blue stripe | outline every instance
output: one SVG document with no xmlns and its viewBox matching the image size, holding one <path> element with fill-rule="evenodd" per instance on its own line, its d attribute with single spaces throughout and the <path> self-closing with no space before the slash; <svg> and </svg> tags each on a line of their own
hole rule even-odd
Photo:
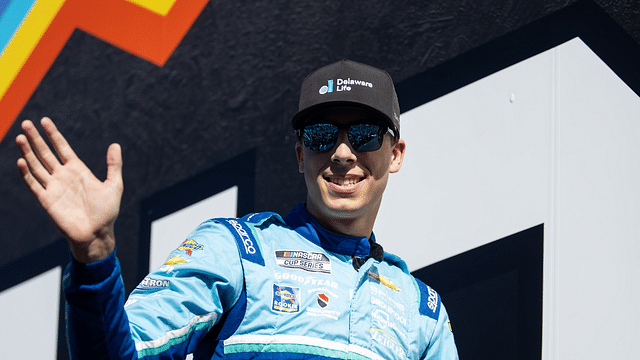
<svg viewBox="0 0 640 360">
<path fill-rule="evenodd" d="M 4 13 L 10 2 L 9 0 L 0 0 L 0 18 L 1 20 L 2 16 Z"/>
<path fill-rule="evenodd" d="M 0 54 L 4 52 L 7 46 L 18 29 L 26 17 L 37 0 L 15 0 L 11 1 L 7 0 L 0 0 Z"/>
<path fill-rule="evenodd" d="M 217 218 L 216 221 L 226 226 L 233 235 L 237 243 L 240 254 L 242 258 L 259 265 L 265 266 L 264 258 L 262 257 L 259 245 L 253 235 L 250 228 L 245 223 L 243 219 L 231 219 Z"/>
</svg>

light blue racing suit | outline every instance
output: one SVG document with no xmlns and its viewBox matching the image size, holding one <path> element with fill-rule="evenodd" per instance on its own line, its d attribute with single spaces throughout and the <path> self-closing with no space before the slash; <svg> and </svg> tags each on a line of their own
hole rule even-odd
<svg viewBox="0 0 640 360">
<path fill-rule="evenodd" d="M 72 357 L 92 359 L 181 359 L 192 352 L 195 359 L 310 359 L 458 359 L 457 353 L 447 314 L 436 292 L 410 275 L 404 262 L 394 255 L 385 253 L 382 262 L 370 257 L 356 270 L 352 263 L 353 257 L 365 259 L 372 248 L 368 239 L 334 234 L 321 227 L 300 203 L 283 219 L 275 213 L 254 213 L 241 219 L 214 219 L 201 224 L 168 258 L 164 266 L 148 275 L 134 290 L 125 304 L 119 264 L 115 254 L 93 264 L 71 263 L 65 273 L 68 333 Z"/>
</svg>

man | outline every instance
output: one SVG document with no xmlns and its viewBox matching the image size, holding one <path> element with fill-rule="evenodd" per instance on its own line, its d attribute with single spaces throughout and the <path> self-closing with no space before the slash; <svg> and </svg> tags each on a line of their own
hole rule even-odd
<svg viewBox="0 0 640 360">
<path fill-rule="evenodd" d="M 30 121 L 23 122 L 24 134 L 15 139 L 24 157 L 17 161 L 22 178 L 68 240 L 73 258 L 64 277 L 70 349 L 74 358 L 132 359 L 137 358 L 181 358 L 193 352 L 195 359 L 231 358 L 412 359 L 458 359 L 447 315 L 436 292 L 411 276 L 402 260 L 381 250 L 372 232 L 389 174 L 401 170 L 406 144 L 399 136 L 399 108 L 392 80 L 386 72 L 363 64 L 345 60 L 320 68 L 303 81 L 299 111 L 291 121 L 299 139 L 295 148 L 300 171 L 304 176 L 308 192 L 306 203 L 297 205 L 284 219 L 275 213 L 250 214 L 240 219 L 212 219 L 198 226 L 170 256 L 164 266 L 143 279 L 124 305 L 124 289 L 116 256 L 113 225 L 118 214 L 123 187 L 121 150 L 115 143 L 107 151 L 108 174 L 104 183 L 97 180 L 75 154 L 49 118 L 41 122 L 60 159 L 55 157 Z"/>
</svg>

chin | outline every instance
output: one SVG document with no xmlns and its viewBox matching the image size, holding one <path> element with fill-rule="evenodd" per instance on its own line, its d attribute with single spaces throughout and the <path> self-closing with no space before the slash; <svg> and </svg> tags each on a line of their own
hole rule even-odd
<svg viewBox="0 0 640 360">
<path fill-rule="evenodd" d="M 333 201 L 328 204 L 325 204 L 325 207 L 329 213 L 338 218 L 346 219 L 359 217 L 366 213 L 365 209 L 363 205 L 356 201 L 345 201 L 343 199 L 339 201 Z"/>
</svg>

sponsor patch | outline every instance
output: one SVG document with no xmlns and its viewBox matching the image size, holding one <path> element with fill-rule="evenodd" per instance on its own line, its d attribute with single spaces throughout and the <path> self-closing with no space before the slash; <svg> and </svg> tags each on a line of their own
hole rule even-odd
<svg viewBox="0 0 640 360">
<path fill-rule="evenodd" d="M 331 310 L 314 308 L 312 307 L 307 307 L 305 313 L 306 315 L 316 317 L 321 317 L 330 319 L 334 320 L 338 320 L 339 316 L 340 316 L 340 312 Z"/>
<path fill-rule="evenodd" d="M 420 299 L 419 312 L 423 315 L 429 316 L 435 320 L 438 320 L 441 304 L 441 300 L 437 292 L 429 286 L 420 281 L 416 279 L 416 282 L 420 291 Z"/>
<path fill-rule="evenodd" d="M 404 346 L 397 339 L 387 332 L 381 329 L 371 328 L 370 331 L 373 340 L 374 340 L 381 345 L 387 348 L 394 354 L 402 358 L 406 358 L 406 350 Z"/>
<path fill-rule="evenodd" d="M 439 297 L 436 291 L 431 288 L 431 287 L 427 286 L 428 290 L 428 294 L 427 307 L 435 314 L 439 308 Z"/>
<path fill-rule="evenodd" d="M 401 289 L 390 281 L 390 279 L 379 274 L 377 268 L 373 267 L 369 270 L 368 274 L 369 276 L 370 277 L 379 282 L 390 289 L 391 289 L 397 292 L 401 291 Z"/>
<path fill-rule="evenodd" d="M 310 284 L 314 286 L 329 286 L 335 289 L 339 288 L 338 287 L 338 283 L 336 282 L 325 279 L 317 278 L 313 276 L 304 276 L 295 274 L 285 273 L 275 273 L 274 276 L 276 280 L 288 280 L 295 281 L 303 285 L 308 285 Z"/>
<path fill-rule="evenodd" d="M 160 290 L 165 289 L 170 287 L 170 280 L 162 279 L 156 279 L 149 277 L 145 277 L 136 288 L 138 290 L 144 290 L 148 291 L 155 290 Z"/>
<path fill-rule="evenodd" d="M 179 255 L 177 255 L 168 259 L 165 263 L 165 265 L 171 265 L 182 264 L 190 261 L 190 260 L 183 258 Z"/>
<path fill-rule="evenodd" d="M 192 255 L 192 252 L 195 251 L 201 250 L 205 247 L 204 246 L 199 244 L 194 240 L 188 239 L 183 242 L 178 248 L 178 250 L 183 251 L 185 251 L 188 255 Z"/>
<path fill-rule="evenodd" d="M 373 321 L 378 327 L 380 329 L 397 334 L 400 338 L 406 338 L 406 328 L 407 322 L 405 318 L 394 312 L 389 313 L 381 309 L 377 309 L 372 311 L 372 317 Z"/>
<path fill-rule="evenodd" d="M 353 86 L 360 86 L 364 87 L 373 88 L 373 84 L 371 82 L 349 78 L 345 79 L 337 78 L 336 81 L 336 85 L 335 89 L 337 92 L 346 91 L 351 91 Z M 334 80 L 330 78 L 327 82 L 327 85 L 322 85 L 319 90 L 319 93 L 323 95 L 334 91 Z"/>
<path fill-rule="evenodd" d="M 273 286 L 272 311 L 290 313 L 298 313 L 300 310 L 300 288 L 296 287 L 285 286 L 274 284 Z"/>
<path fill-rule="evenodd" d="M 316 288 L 312 288 L 307 290 L 308 295 L 309 294 L 318 293 L 323 293 L 327 296 L 331 298 L 336 299 L 340 296 L 336 294 L 336 293 L 325 287 L 320 287 Z"/>
<path fill-rule="evenodd" d="M 330 306 L 331 296 L 327 294 L 333 294 L 329 291 L 327 292 L 319 292 L 315 294 L 318 307 L 310 306 L 306 308 L 305 314 L 309 316 L 317 317 L 321 317 L 328 318 L 334 320 L 338 320 L 341 312 L 330 309 L 334 306 Z"/>
<path fill-rule="evenodd" d="M 233 235 L 238 245 L 240 252 L 242 258 L 259 265 L 264 266 L 265 264 L 260 249 L 253 236 L 248 226 L 241 221 L 237 221 L 236 219 L 223 219 L 219 222 L 227 227 Z"/>
<path fill-rule="evenodd" d="M 327 307 L 329 305 L 330 299 L 327 295 L 323 293 L 318 293 L 316 299 L 317 297 L 317 302 L 320 307 L 323 308 Z"/>
<path fill-rule="evenodd" d="M 276 250 L 275 255 L 278 266 L 286 268 L 303 270 L 309 272 L 331 274 L 331 261 L 325 254 L 318 252 L 287 250 Z"/>
</svg>

